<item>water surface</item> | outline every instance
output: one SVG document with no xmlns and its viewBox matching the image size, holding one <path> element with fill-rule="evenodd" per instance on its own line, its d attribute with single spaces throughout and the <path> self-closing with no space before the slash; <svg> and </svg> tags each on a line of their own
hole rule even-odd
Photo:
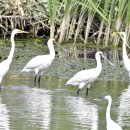
<svg viewBox="0 0 130 130">
<path fill-rule="evenodd" d="M 33 83 L 34 75 L 20 74 L 20 72 L 26 63 L 33 57 L 40 54 L 44 54 L 48 53 L 48 48 L 44 45 L 32 46 L 32 43 L 26 43 L 26 41 L 17 41 L 16 49 L 12 65 L 11 66 L 10 71 L 4 78 L 2 84 L 2 90 L 0 94 L 0 129 L 3 130 L 80 130 L 105 130 L 106 128 L 105 111 L 106 113 L 107 101 L 105 100 L 96 100 L 99 96 L 112 95 L 113 101 L 111 111 L 111 115 L 114 121 L 116 121 L 123 129 L 128 130 L 130 129 L 130 93 L 129 80 L 128 74 L 122 65 L 121 51 L 114 50 L 98 49 L 87 48 L 83 46 L 78 45 L 74 47 L 68 45 L 68 46 L 62 45 L 67 49 L 72 51 L 68 53 L 56 47 L 56 56 L 55 60 L 52 65 L 45 73 L 41 80 L 41 87 L 35 87 Z M 103 66 L 102 72 L 97 81 L 92 84 L 87 98 L 85 94 L 86 88 L 81 91 L 79 96 L 76 95 L 77 87 L 69 86 L 65 86 L 66 81 L 71 77 L 77 72 L 83 69 L 87 69 L 92 68 L 96 66 L 95 56 L 96 50 L 101 50 L 107 58 L 116 64 L 116 68 L 111 67 L 106 61 L 102 60 Z M 2 62 L 7 56 L 11 46 L 4 46 L 0 46 L 1 50 L 0 54 Z"/>
</svg>

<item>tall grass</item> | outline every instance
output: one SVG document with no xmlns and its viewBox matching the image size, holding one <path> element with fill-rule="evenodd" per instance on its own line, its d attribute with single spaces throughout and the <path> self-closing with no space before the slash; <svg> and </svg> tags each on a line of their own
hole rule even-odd
<svg viewBox="0 0 130 130">
<path fill-rule="evenodd" d="M 108 15 L 108 25 L 105 30 L 105 34 L 104 43 L 106 47 L 108 44 L 111 33 L 110 32 L 112 27 L 113 29 L 113 25 L 112 25 L 114 21 L 113 22 L 114 14 L 115 5 L 116 1 L 114 0 L 108 2 L 111 2 L 109 3 L 110 5 L 110 11 L 107 12 L 110 12 L 106 15 Z M 114 24 L 114 26 L 115 26 L 115 25 Z"/>
<path fill-rule="evenodd" d="M 50 23 L 50 38 L 54 38 L 55 26 L 55 21 L 57 20 L 55 20 L 57 12 L 58 4 L 58 0 L 49 0 L 49 9 Z"/>
<path fill-rule="evenodd" d="M 103 28 L 104 30 L 105 20 L 103 19 L 102 18 L 101 23 L 99 29 L 99 31 L 97 39 L 97 44 L 99 45 L 101 41 L 101 36 L 104 35 Z M 104 11 L 104 13 L 105 11 L 107 16 L 108 14 L 111 0 L 105 0 L 104 3 L 105 1 L 103 9 Z M 109 24 L 109 26 L 110 26 L 110 25 Z"/>
<path fill-rule="evenodd" d="M 121 29 L 121 25 L 126 23 L 123 22 L 123 20 L 126 15 L 126 8 L 127 10 L 126 6 L 128 2 L 128 0 L 119 0 L 117 4 L 118 4 L 118 8 L 117 15 L 115 22 L 116 27 L 117 31 L 120 31 Z M 114 46 L 117 46 L 119 42 L 119 37 L 115 36 L 114 39 Z"/>
<path fill-rule="evenodd" d="M 60 31 L 59 43 L 62 43 L 63 39 L 64 39 L 66 30 L 67 30 L 67 26 L 68 24 L 66 23 L 69 23 L 70 17 L 70 11 L 72 7 L 72 0 L 65 0 L 64 3 L 63 10 L 64 14 L 63 18 L 61 22 Z"/>
<path fill-rule="evenodd" d="M 80 10 L 77 21 L 77 27 L 75 33 L 74 40 L 74 44 L 75 44 L 78 37 L 79 35 L 80 37 L 80 31 L 84 24 L 86 16 L 85 18 L 85 16 L 87 13 L 87 8 L 85 6 L 81 6 Z M 84 3 L 82 4 L 87 5 L 88 3 L 88 1 L 86 0 L 82 0 L 81 3 Z"/>
<path fill-rule="evenodd" d="M 85 45 L 88 41 L 88 38 L 89 34 L 92 24 L 96 11 L 94 7 L 93 9 L 93 6 L 90 5 L 93 4 L 89 2 L 92 2 L 90 1 L 89 0 L 88 7 L 90 7 L 92 8 L 88 10 L 88 15 L 87 24 L 85 32 Z M 96 8 L 98 8 L 98 6 L 99 6 L 101 1 L 99 0 L 93 0 L 91 1 L 95 3 Z"/>
<path fill-rule="evenodd" d="M 129 40 L 130 32 L 130 1 L 128 1 L 127 6 L 126 17 L 125 21 L 126 19 L 125 23 L 126 22 L 125 32 L 127 33 L 127 42 Z"/>
<path fill-rule="evenodd" d="M 113 42 L 112 46 L 118 46 L 120 38 L 116 36 L 112 39 L 113 32 L 118 31 L 126 31 L 127 35 L 127 41 L 129 41 L 130 29 L 130 1 L 128 0 L 79 0 L 24 0 L 10 0 L 0 0 L 0 27 L 1 32 L 5 31 L 4 27 L 7 30 L 17 27 L 25 29 L 29 26 L 29 31 L 33 32 L 34 36 L 38 36 L 40 31 L 43 34 L 39 34 L 45 36 L 52 38 L 57 38 L 59 43 L 66 42 L 70 40 L 70 39 L 74 41 L 74 44 L 76 44 L 77 39 L 81 39 L 85 45 L 91 40 L 95 41 L 97 45 L 102 45 L 107 46 L 111 44 L 108 44 Z M 8 19 L 7 16 L 11 16 Z"/>
</svg>

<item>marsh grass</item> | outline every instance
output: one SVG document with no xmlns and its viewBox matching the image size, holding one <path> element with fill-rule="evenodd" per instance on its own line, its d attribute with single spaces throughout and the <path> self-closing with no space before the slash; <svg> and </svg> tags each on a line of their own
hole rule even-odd
<svg viewBox="0 0 130 130">
<path fill-rule="evenodd" d="M 107 47 L 110 43 L 114 46 L 118 46 L 120 38 L 117 36 L 112 37 L 113 32 L 118 31 L 125 31 L 127 34 L 127 41 L 129 41 L 130 29 L 130 1 L 128 0 L 79 0 L 23 0 L 0 0 L 0 33 L 5 35 L 9 32 L 14 28 L 21 28 L 28 31 L 32 32 L 33 36 L 38 37 L 39 35 L 46 37 L 56 38 L 59 43 L 68 42 L 69 40 L 73 40 L 75 45 L 77 40 L 82 40 L 86 45 L 91 39 L 98 45 L 100 44 Z"/>
</svg>

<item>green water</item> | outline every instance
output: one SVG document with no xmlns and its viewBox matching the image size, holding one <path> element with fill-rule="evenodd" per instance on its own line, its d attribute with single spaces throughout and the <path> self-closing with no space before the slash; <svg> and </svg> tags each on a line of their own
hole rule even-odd
<svg viewBox="0 0 130 130">
<path fill-rule="evenodd" d="M 116 122 L 125 130 L 130 130 L 130 91 L 129 82 L 130 80 L 126 71 L 121 65 L 122 59 L 121 55 L 121 51 L 111 50 L 107 50 L 99 49 L 104 52 L 105 56 L 110 60 L 116 64 L 116 68 L 111 67 L 106 61 L 102 61 L 103 67 L 102 72 L 97 81 L 92 84 L 89 93 L 88 97 L 85 96 L 86 87 L 81 91 L 79 96 L 76 95 L 77 87 L 65 86 L 66 81 L 71 77 L 77 72 L 85 68 L 92 68 L 96 66 L 96 62 L 94 58 L 95 53 L 98 49 L 93 49 L 91 48 L 87 49 L 82 46 L 78 46 L 74 48 L 66 46 L 63 46 L 67 49 L 72 51 L 69 53 L 63 51 L 56 46 L 56 56 L 55 60 L 52 65 L 45 73 L 41 80 L 41 87 L 34 87 L 33 81 L 34 79 L 33 75 L 23 74 L 19 73 L 27 62 L 33 57 L 40 54 L 44 54 L 48 53 L 48 49 L 46 45 L 40 46 L 33 46 L 28 42 L 25 47 L 24 43 L 27 41 L 17 41 L 15 53 L 12 65 L 11 66 L 10 71 L 4 78 L 2 84 L 2 90 L 0 94 L 0 130 L 80 130 L 105 130 L 106 126 L 105 113 L 107 105 L 107 101 L 102 99 L 103 100 L 96 100 L 99 96 L 112 95 L 113 101 L 111 111 L 111 116 L 115 122 Z M 8 46 L 0 46 L 0 55 L 1 61 L 7 57 L 10 47 Z"/>
</svg>

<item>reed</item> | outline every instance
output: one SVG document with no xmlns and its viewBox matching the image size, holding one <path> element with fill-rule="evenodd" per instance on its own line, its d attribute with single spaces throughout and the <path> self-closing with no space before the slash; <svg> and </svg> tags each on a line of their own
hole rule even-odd
<svg viewBox="0 0 130 130">
<path fill-rule="evenodd" d="M 97 45 L 102 45 L 107 47 L 113 40 L 113 46 L 118 46 L 120 38 L 116 36 L 112 37 L 113 32 L 118 31 L 125 31 L 127 34 L 127 41 L 129 41 L 130 31 L 130 1 L 128 0 L 79 0 L 24 0 L 0 0 L 0 33 L 5 35 L 14 28 L 19 28 L 27 30 L 31 32 L 36 37 L 41 36 L 53 38 L 57 38 L 58 42 L 60 43 L 69 41 L 70 39 L 74 41 L 74 45 L 79 38 L 85 44 L 87 44 L 90 38 L 91 33 L 91 40 L 95 41 Z"/>
<path fill-rule="evenodd" d="M 116 18 L 115 23 L 115 24 L 117 31 L 121 31 L 121 25 L 124 24 L 125 24 L 124 21 L 124 17 L 126 14 L 126 8 L 127 10 L 126 6 L 128 2 L 128 0 L 121 0 L 117 1 L 117 6 L 118 4 L 117 8 L 118 6 L 117 17 L 115 15 L 115 20 Z M 113 44 L 114 42 L 114 46 L 117 46 L 119 42 L 119 36 L 118 38 L 115 34 L 114 40 Z"/>
<path fill-rule="evenodd" d="M 63 9 L 64 15 L 62 19 L 61 25 L 60 28 L 60 32 L 59 43 L 62 43 L 63 40 L 66 32 L 67 27 L 67 23 L 69 23 L 70 17 L 70 11 L 72 7 L 71 8 L 72 4 L 72 0 L 65 0 L 64 3 Z"/>
<path fill-rule="evenodd" d="M 81 27 L 82 29 L 85 22 L 86 17 L 85 17 L 87 13 L 87 8 L 85 6 L 81 6 L 80 10 L 77 10 L 77 12 L 80 11 L 80 14 L 79 12 L 77 19 L 78 17 L 77 24 L 77 28 L 75 29 L 76 31 L 75 30 L 74 40 L 74 44 L 75 44 L 78 37 L 81 36 L 80 30 L 81 31 L 82 31 Z M 88 3 L 88 1 L 86 0 L 82 0 L 81 3 L 84 3 L 82 4 L 87 5 Z M 79 6 L 78 5 L 78 7 L 79 7 Z"/>
<path fill-rule="evenodd" d="M 101 1 L 95 0 L 91 0 L 93 1 L 89 1 L 88 7 L 92 7 L 88 10 L 88 17 L 87 24 L 85 32 L 85 42 L 84 40 L 85 44 L 88 42 L 88 38 L 92 24 L 96 11 L 95 8 L 98 9 L 99 6 Z M 95 7 L 93 9 L 92 2 L 95 3 Z"/>
<path fill-rule="evenodd" d="M 113 20 L 114 16 L 114 12 L 115 6 L 116 1 L 115 0 L 111 0 L 113 1 L 110 1 L 110 10 L 108 14 L 109 18 L 108 16 L 108 24 L 105 30 L 105 34 L 104 41 L 105 46 L 108 46 L 108 43 L 112 41 L 109 41 L 111 33 L 111 27 L 113 31 L 114 29 L 112 28 L 114 28 L 112 23 L 115 22 Z"/>
<path fill-rule="evenodd" d="M 101 39 L 102 41 L 101 37 L 104 36 L 105 33 L 103 31 L 105 27 L 105 20 L 103 19 L 101 19 L 100 28 L 99 26 L 99 31 L 97 39 L 97 45 L 98 45 L 102 42 Z M 104 6 L 103 10 L 104 10 L 105 13 L 106 11 L 106 17 L 109 13 L 109 9 L 111 0 L 105 0 L 104 3 L 103 7 Z M 109 26 L 110 26 L 110 25 L 109 24 Z"/>
<path fill-rule="evenodd" d="M 49 0 L 49 7 L 48 5 L 49 9 L 50 23 L 50 38 L 54 38 L 55 26 L 55 21 L 57 20 L 55 20 L 57 12 L 58 5 L 58 1 L 56 0 Z"/>
<path fill-rule="evenodd" d="M 129 40 L 130 34 L 130 1 L 128 1 L 126 15 L 126 24 L 125 31 L 127 35 L 127 42 Z"/>
</svg>

